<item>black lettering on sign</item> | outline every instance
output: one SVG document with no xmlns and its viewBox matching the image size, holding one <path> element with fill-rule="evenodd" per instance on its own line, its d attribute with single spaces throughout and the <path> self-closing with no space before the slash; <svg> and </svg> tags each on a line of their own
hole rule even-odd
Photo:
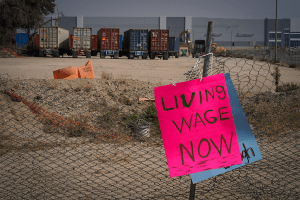
<svg viewBox="0 0 300 200">
<path fill-rule="evenodd" d="M 219 108 L 219 116 L 221 121 L 227 120 L 231 118 L 222 118 L 222 114 L 226 114 L 229 112 L 225 112 L 221 113 L 221 109 L 228 108 L 226 107 L 223 107 Z"/>
<path fill-rule="evenodd" d="M 211 93 L 207 90 L 205 88 L 206 98 L 207 103 L 208 101 L 208 93 L 212 98 L 214 101 L 214 92 L 212 87 L 212 93 Z"/>
<path fill-rule="evenodd" d="M 197 112 L 196 114 L 195 123 L 194 127 L 196 128 L 196 124 L 198 123 L 202 123 L 201 122 L 204 124 L 205 128 L 206 126 L 201 117 Z M 198 116 L 200 119 L 200 121 L 197 121 Z"/>
<path fill-rule="evenodd" d="M 173 110 L 175 108 L 165 108 L 165 106 L 164 102 L 163 97 L 161 97 L 163 109 L 164 111 Z"/>
<path fill-rule="evenodd" d="M 188 107 L 186 108 L 190 107 L 195 95 L 195 92 L 192 92 L 191 98 L 189 104 L 187 104 L 187 102 L 185 98 L 185 96 L 183 93 L 181 96 L 183 107 Z"/>
<path fill-rule="evenodd" d="M 215 117 L 210 117 L 214 120 L 213 121 L 209 121 L 206 117 L 206 115 L 209 111 L 210 112 L 214 110 L 208 110 L 204 113 L 204 117 L 207 122 L 211 124 L 215 123 L 217 120 L 217 118 Z"/>
<path fill-rule="evenodd" d="M 178 108 L 177 96 L 176 95 L 174 96 L 176 107 L 177 110 Z"/>
<path fill-rule="evenodd" d="M 225 95 L 222 97 L 218 96 L 219 99 L 225 99 L 226 95 L 226 94 L 225 90 L 223 86 L 216 86 L 216 92 L 220 94 L 222 93 Z M 218 90 L 218 88 L 221 88 L 221 91 Z"/>
<path fill-rule="evenodd" d="M 231 132 L 231 136 L 229 149 L 228 147 L 225 139 L 223 135 L 221 133 L 220 145 L 220 149 L 218 149 L 217 145 L 214 143 L 212 139 L 210 139 L 212 143 L 216 149 L 219 153 L 220 157 L 222 153 L 222 140 L 224 140 L 224 143 L 226 147 L 229 154 L 230 154 L 231 150 L 232 139 L 233 137 L 233 132 Z"/>
<path fill-rule="evenodd" d="M 185 119 L 186 118 L 182 117 L 182 121 L 180 129 L 178 127 L 176 123 L 172 120 L 172 121 L 180 133 L 182 132 L 183 126 L 183 122 L 185 122 L 185 123 L 188 127 L 189 131 L 190 131 L 192 119 L 192 115 L 194 114 L 191 114 L 190 123 L 188 124 Z"/>
<path fill-rule="evenodd" d="M 188 154 L 190 158 L 191 158 L 194 163 L 195 161 L 194 153 L 193 149 L 193 145 L 192 141 L 190 141 L 191 147 L 191 152 L 193 153 L 190 153 L 186 147 L 182 144 L 180 144 L 181 157 L 182 161 L 182 165 L 184 165 L 183 149 L 184 148 Z"/>
<path fill-rule="evenodd" d="M 210 154 L 211 150 L 211 146 L 208 140 L 204 138 L 200 141 L 200 142 L 198 146 L 198 153 L 201 158 L 205 158 L 206 157 Z M 200 151 L 201 143 L 204 141 L 206 141 L 208 145 L 208 149 L 209 147 L 207 154 L 204 156 L 201 155 Z"/>
<path fill-rule="evenodd" d="M 200 105 L 202 105 L 202 96 L 201 91 L 199 91 L 200 101 Z"/>
</svg>

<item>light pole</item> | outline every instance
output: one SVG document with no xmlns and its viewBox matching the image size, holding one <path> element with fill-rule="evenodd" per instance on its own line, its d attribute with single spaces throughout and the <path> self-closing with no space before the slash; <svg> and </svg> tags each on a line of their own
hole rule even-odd
<svg viewBox="0 0 300 200">
<path fill-rule="evenodd" d="M 277 4 L 278 0 L 276 0 L 276 13 L 275 28 L 275 62 L 277 62 Z"/>
<path fill-rule="evenodd" d="M 232 51 L 232 45 L 233 47 L 232 38 L 232 34 L 233 30 L 231 28 L 231 53 Z"/>
<path fill-rule="evenodd" d="M 228 30 L 230 27 L 231 29 L 231 53 L 232 51 L 232 44 L 233 46 L 232 39 L 232 34 L 233 30 L 231 25 L 227 27 L 229 28 L 225 29 Z"/>
</svg>

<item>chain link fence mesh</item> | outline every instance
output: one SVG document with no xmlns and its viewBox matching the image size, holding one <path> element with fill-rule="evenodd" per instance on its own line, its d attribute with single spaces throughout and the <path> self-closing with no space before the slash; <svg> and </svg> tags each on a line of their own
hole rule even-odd
<svg viewBox="0 0 300 200">
<path fill-rule="evenodd" d="M 135 80 L 114 79 L 112 75 L 107 73 L 100 79 L 50 80 L 28 80 L 12 79 L 7 75 L 0 75 L 0 191 L 1 199 L 188 199 L 191 180 L 189 175 L 170 178 L 156 112 L 153 89 L 157 84 Z M 235 86 L 245 113 L 255 136 L 264 159 L 248 165 L 197 183 L 196 190 L 196 199 L 298 199 L 300 195 L 299 155 L 300 113 L 299 103 L 300 91 L 297 84 L 290 86 L 274 80 L 276 73 L 272 64 L 255 59 L 239 58 L 232 55 L 229 57 L 214 57 L 212 69 L 208 74 L 229 73 Z M 186 74 L 186 81 L 199 77 L 199 70 L 195 70 L 190 74 Z M 138 101 L 145 97 L 150 101 Z M 199 62 L 201 72 L 203 63 Z"/>
</svg>

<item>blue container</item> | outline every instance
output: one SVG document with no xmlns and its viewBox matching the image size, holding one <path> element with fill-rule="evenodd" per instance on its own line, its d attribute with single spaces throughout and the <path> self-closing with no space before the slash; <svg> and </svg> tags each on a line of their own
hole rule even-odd
<svg viewBox="0 0 300 200">
<path fill-rule="evenodd" d="M 16 35 L 16 47 L 21 48 L 22 48 L 26 45 L 28 44 L 29 38 L 28 40 L 28 35 L 24 33 L 19 33 L 17 34 Z"/>
<path fill-rule="evenodd" d="M 122 46 L 123 48 L 124 35 L 119 35 L 119 49 L 122 50 L 123 49 Z"/>
<path fill-rule="evenodd" d="M 173 37 L 169 37 L 169 52 L 179 52 L 179 38 Z"/>
<path fill-rule="evenodd" d="M 123 49 L 128 52 L 137 51 L 147 51 L 148 49 L 148 41 L 147 43 L 148 37 L 148 29 L 131 29 L 129 30 L 124 32 L 124 44 Z"/>
</svg>

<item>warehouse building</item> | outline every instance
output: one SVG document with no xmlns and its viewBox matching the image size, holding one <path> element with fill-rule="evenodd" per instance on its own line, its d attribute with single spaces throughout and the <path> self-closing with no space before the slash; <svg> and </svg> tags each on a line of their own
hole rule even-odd
<svg viewBox="0 0 300 200">
<path fill-rule="evenodd" d="M 192 44 L 195 40 L 205 40 L 206 38 L 207 27 L 208 21 L 214 21 L 213 34 L 213 42 L 218 44 L 220 46 L 251 47 L 256 45 L 265 46 L 275 46 L 275 19 L 234 19 L 212 18 L 185 16 L 187 17 L 168 17 L 164 16 L 156 17 L 92 17 L 76 16 L 74 17 L 63 17 L 58 24 L 61 28 L 68 29 L 72 35 L 73 33 L 73 27 L 83 27 L 92 28 L 92 34 L 97 34 L 97 31 L 101 28 L 119 28 L 121 34 L 130 29 L 169 29 L 171 36 L 179 37 L 180 33 L 188 29 L 190 33 L 188 34 L 189 40 Z M 296 47 L 300 46 L 300 19 L 278 19 L 278 32 L 277 34 L 278 44 L 281 48 L 288 47 Z M 50 25 L 58 25 L 53 23 Z M 50 19 L 49 17 L 44 20 Z"/>
</svg>

